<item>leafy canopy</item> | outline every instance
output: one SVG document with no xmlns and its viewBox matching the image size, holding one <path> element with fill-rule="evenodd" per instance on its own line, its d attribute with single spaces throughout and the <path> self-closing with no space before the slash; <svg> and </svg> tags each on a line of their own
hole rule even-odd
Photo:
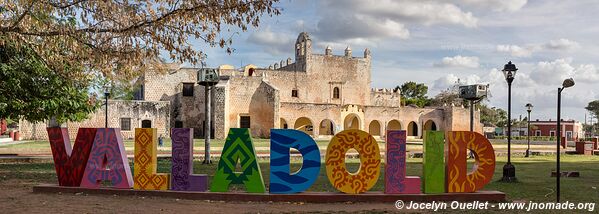
<svg viewBox="0 0 599 214">
<path fill-rule="evenodd" d="M 147 69 L 164 70 L 162 63 L 158 60 L 161 53 L 167 53 L 173 61 L 188 62 L 194 65 L 201 61 L 206 56 L 203 52 L 191 46 L 190 39 L 196 39 L 213 46 L 226 47 L 227 52 L 233 52 L 231 47 L 233 32 L 226 36 L 221 35 L 221 31 L 237 27 L 244 31 L 250 26 L 258 26 L 262 15 L 278 15 L 281 11 L 272 5 L 279 0 L 138 0 L 129 1 L 109 0 L 50 0 L 42 1 L 20 0 L 11 0 L 0 3 L 0 44 L 11 41 L 19 48 L 24 46 L 30 48 L 51 69 L 69 78 L 84 79 L 96 72 L 100 72 L 106 77 L 110 78 L 116 76 L 127 79 L 131 79 Z M 84 64 L 87 68 L 75 71 L 64 69 L 74 63 Z"/>
<path fill-rule="evenodd" d="M 428 91 L 428 87 L 423 83 L 416 83 L 411 81 L 405 83 L 400 86 L 397 86 L 394 90 L 395 92 L 400 90 L 401 99 L 402 105 L 415 105 L 419 107 L 423 107 L 428 105 L 430 101 L 426 96 Z"/>
<path fill-rule="evenodd" d="M 22 46 L 18 48 L 10 43 L 6 43 L 0 46 L 0 81 L 0 114 L 0 118 L 7 118 L 18 119 L 23 118 L 32 122 L 38 122 L 55 117 L 57 121 L 61 123 L 67 121 L 80 121 L 86 118 L 88 114 L 94 111 L 98 107 L 95 96 L 89 96 L 90 79 L 84 81 L 71 79 L 61 75 L 53 71 L 45 65 L 39 57 L 32 50 Z M 81 71 L 81 67 L 72 67 L 64 66 L 65 71 L 73 72 L 77 72 Z"/>
<path fill-rule="evenodd" d="M 587 110 L 591 112 L 591 113 L 595 115 L 599 115 L 599 100 L 597 100 L 589 102 L 587 106 L 584 108 Z"/>
</svg>

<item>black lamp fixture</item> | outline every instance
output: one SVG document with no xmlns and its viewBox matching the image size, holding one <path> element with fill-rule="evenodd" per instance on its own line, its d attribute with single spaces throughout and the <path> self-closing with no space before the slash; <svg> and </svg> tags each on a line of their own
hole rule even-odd
<svg viewBox="0 0 599 214">
<path fill-rule="evenodd" d="M 563 81 L 562 87 L 558 88 L 557 110 L 557 136 L 558 134 L 557 141 L 557 149 L 556 170 L 556 193 L 557 201 L 559 204 L 560 200 L 560 179 L 561 175 L 560 168 L 560 156 L 561 136 L 562 138 L 561 129 L 561 93 L 563 89 L 571 87 L 575 85 L 574 79 L 570 78 Z"/>
<path fill-rule="evenodd" d="M 527 121 L 527 144 L 528 144 L 525 157 L 529 157 L 530 153 L 530 131 L 531 133 L 530 127 L 530 123 L 531 117 L 530 119 L 530 114 L 532 110 L 533 106 L 531 103 L 527 103 L 525 106 L 527 109 L 528 114 Z"/>
<path fill-rule="evenodd" d="M 110 95 L 110 91 L 111 89 L 110 84 L 106 84 L 104 87 L 105 103 L 105 128 L 108 128 L 108 99 Z"/>
<path fill-rule="evenodd" d="M 518 69 L 510 60 L 508 63 L 504 65 L 503 73 L 508 84 L 508 124 L 507 122 L 508 128 L 508 159 L 507 163 L 503 166 L 503 176 L 500 181 L 507 182 L 513 182 L 517 181 L 515 174 L 515 168 L 511 162 L 511 104 L 511 85 Z"/>
</svg>

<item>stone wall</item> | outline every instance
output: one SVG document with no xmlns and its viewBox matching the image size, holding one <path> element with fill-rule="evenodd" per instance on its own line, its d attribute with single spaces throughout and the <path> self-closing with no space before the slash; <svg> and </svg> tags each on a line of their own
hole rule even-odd
<svg viewBox="0 0 599 214">
<path fill-rule="evenodd" d="M 451 123 L 452 131 L 470 131 L 470 112 L 469 108 L 457 107 L 451 106 L 447 106 L 449 107 L 445 107 L 446 112 L 451 112 L 450 114 L 446 114 L 446 122 Z M 475 109 L 474 114 L 474 124 L 473 131 L 483 134 L 483 124 L 479 122 L 480 120 L 480 111 L 477 109 Z"/>
<path fill-rule="evenodd" d="M 255 76 L 261 76 L 279 90 L 281 94 L 281 102 L 314 103 L 333 103 L 342 105 L 346 104 L 369 105 L 371 101 L 370 88 L 370 58 L 364 58 L 349 57 L 341 56 L 312 54 L 305 58 L 307 65 L 305 70 L 291 70 L 290 67 L 297 68 L 297 64 L 279 69 L 256 69 Z M 340 97 L 337 99 L 333 98 L 333 91 L 336 86 L 340 90 Z M 298 97 L 292 97 L 292 90 L 298 90 Z"/>
<path fill-rule="evenodd" d="M 232 93 L 227 94 L 228 110 L 225 116 L 229 122 L 228 127 L 223 126 L 224 129 L 239 127 L 239 120 L 241 116 L 250 116 L 250 127 L 252 136 L 266 138 L 270 136 L 270 129 L 274 127 L 278 121 L 279 103 L 279 91 L 268 82 L 263 81 L 263 77 L 259 76 L 245 77 L 236 77 L 229 78 L 227 90 Z"/>
<path fill-rule="evenodd" d="M 183 83 L 193 83 L 197 86 L 197 68 L 181 68 L 174 70 L 170 70 L 165 73 L 159 73 L 151 71 L 146 72 L 143 77 L 144 87 L 143 96 L 145 101 L 168 101 L 172 99 L 174 95 L 181 92 Z"/>
<path fill-rule="evenodd" d="M 401 96 L 399 91 L 393 93 L 393 89 L 386 89 L 372 88 L 370 94 L 370 105 L 375 106 L 401 107 Z"/>
<path fill-rule="evenodd" d="M 168 137 L 170 128 L 170 103 L 163 101 L 136 101 L 108 100 L 108 127 L 113 128 L 121 128 L 121 118 L 130 118 L 131 130 L 120 130 L 124 140 L 134 138 L 134 132 L 135 128 L 141 128 L 142 120 L 150 120 L 152 128 L 157 128 L 158 134 Z M 81 122 L 68 122 L 62 125 L 68 127 L 70 139 L 74 142 L 77 132 L 79 128 L 104 128 L 105 124 L 105 108 L 101 107 L 94 113 L 89 115 L 89 118 Z M 22 120 L 19 125 L 19 129 L 23 140 L 47 140 L 48 138 L 46 130 L 47 122 L 33 123 Z"/>
</svg>

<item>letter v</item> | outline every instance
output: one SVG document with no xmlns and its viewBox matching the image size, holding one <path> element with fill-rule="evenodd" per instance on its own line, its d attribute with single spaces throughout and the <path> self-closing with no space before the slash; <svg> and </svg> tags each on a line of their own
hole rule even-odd
<svg viewBox="0 0 599 214">
<path fill-rule="evenodd" d="M 54 127 L 52 128 L 47 128 L 47 130 L 54 160 L 56 172 L 60 186 L 80 186 L 83 175 L 91 150 L 97 129 L 93 128 L 79 128 L 76 139 L 72 148 L 67 128 Z"/>
</svg>

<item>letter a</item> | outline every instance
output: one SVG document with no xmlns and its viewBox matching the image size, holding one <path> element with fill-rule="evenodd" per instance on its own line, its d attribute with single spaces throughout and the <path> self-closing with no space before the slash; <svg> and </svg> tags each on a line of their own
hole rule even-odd
<svg viewBox="0 0 599 214">
<path fill-rule="evenodd" d="M 270 186 L 269 191 L 272 193 L 296 193 L 304 191 L 310 187 L 315 182 L 319 175 L 321 163 L 320 160 L 320 151 L 315 141 L 309 136 L 303 132 L 297 130 L 287 129 L 271 129 L 271 149 L 270 176 Z M 303 163 L 301 168 L 297 173 L 291 174 L 290 169 L 290 148 L 294 148 L 299 151 L 303 158 Z"/>
<path fill-rule="evenodd" d="M 447 152 L 446 171 L 447 192 L 474 192 L 483 188 L 486 184 L 490 182 L 494 174 L 495 166 L 495 155 L 494 150 L 490 142 L 485 137 L 478 133 L 466 131 L 449 131 L 446 136 L 447 140 L 446 148 Z M 468 174 L 467 175 L 466 154 L 466 149 L 471 150 L 474 154 L 475 158 L 474 171 Z"/>
<path fill-rule="evenodd" d="M 83 175 L 89 156 L 93 143 L 96 132 L 96 128 L 80 128 L 78 131 L 75 142 L 72 149 L 67 128 L 47 128 L 47 130 L 54 160 L 56 172 L 60 186 L 80 186 Z"/>
<path fill-rule="evenodd" d="M 163 173 L 157 174 L 157 128 L 136 128 L 135 131 L 134 168 L 134 189 L 147 190 L 167 190 L 169 187 L 170 178 L 168 173 Z"/>
<path fill-rule="evenodd" d="M 82 187 L 93 188 L 98 188 L 101 181 L 111 181 L 113 187 L 120 188 L 131 188 L 133 185 L 133 181 L 130 168 L 119 128 L 99 128 L 97 130 L 90 156 L 84 174 L 81 184 Z"/>
<path fill-rule="evenodd" d="M 213 192 L 227 192 L 230 184 L 244 184 L 248 192 L 255 193 L 265 193 L 265 188 L 262 176 L 251 137 L 247 128 L 231 128 L 227 137 L 218 166 L 217 170 L 212 182 L 210 190 Z M 235 167 L 238 162 L 240 162 L 242 172 L 235 172 Z"/>
</svg>

